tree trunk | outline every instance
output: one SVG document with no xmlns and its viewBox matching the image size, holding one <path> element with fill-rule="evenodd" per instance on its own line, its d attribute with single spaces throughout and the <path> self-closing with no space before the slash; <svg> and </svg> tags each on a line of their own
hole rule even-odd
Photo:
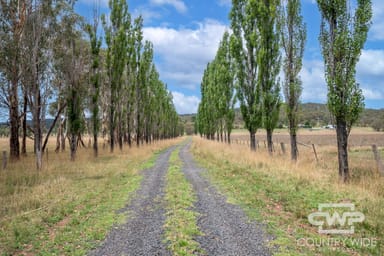
<svg viewBox="0 0 384 256">
<path fill-rule="evenodd" d="M 42 135 L 41 108 L 41 96 L 39 88 L 39 86 L 35 85 L 34 100 L 32 107 L 33 118 L 34 138 L 34 143 L 36 158 L 36 166 L 37 170 L 41 170 L 42 168 Z"/>
<path fill-rule="evenodd" d="M 77 146 L 77 138 L 76 133 L 75 135 L 74 133 L 70 135 L 70 157 L 71 161 L 75 161 Z"/>
<path fill-rule="evenodd" d="M 36 162 L 36 166 L 37 170 L 41 170 L 42 168 L 42 136 L 40 116 L 40 110 L 35 110 L 35 113 L 36 117 L 34 117 L 34 138 L 35 146 Z"/>
<path fill-rule="evenodd" d="M 348 155 L 348 133 L 347 128 L 346 121 L 341 119 L 337 119 L 336 121 L 337 129 L 336 127 L 337 139 L 338 153 L 339 171 L 339 175 L 340 181 L 345 183 L 349 181 L 349 176 Z"/>
<path fill-rule="evenodd" d="M 273 147 L 272 134 L 272 130 L 268 129 L 267 130 L 267 137 L 268 151 L 270 155 L 273 153 Z"/>
<path fill-rule="evenodd" d="M 123 134 L 122 123 L 120 117 L 119 118 L 118 134 L 118 141 L 119 149 L 122 150 L 123 150 Z"/>
<path fill-rule="evenodd" d="M 290 135 L 291 151 L 291 160 L 296 162 L 297 160 L 297 154 L 298 150 L 297 145 L 297 137 L 295 129 L 291 129 L 290 131 Z"/>
<path fill-rule="evenodd" d="M 137 122 L 136 126 L 137 124 L 136 137 L 136 146 L 139 147 L 140 145 L 140 136 L 141 138 L 140 129 L 140 119 L 139 108 L 137 111 Z"/>
<path fill-rule="evenodd" d="M 128 135 L 127 133 L 128 140 L 128 144 L 131 149 L 132 144 L 131 135 L 131 131 L 129 121 L 128 122 L 127 128 L 128 132 L 127 130 Z"/>
<path fill-rule="evenodd" d="M 18 100 L 17 92 L 18 86 L 18 82 L 17 80 L 13 80 L 12 82 L 10 91 L 9 96 L 10 106 L 9 110 L 10 124 L 10 160 L 18 160 L 20 155 L 19 133 L 19 121 Z"/>
<path fill-rule="evenodd" d="M 250 134 L 250 148 L 252 151 L 256 151 L 256 139 L 255 132 L 251 131 Z"/>
<path fill-rule="evenodd" d="M 231 134 L 228 130 L 227 135 L 227 143 L 230 144 L 231 144 Z"/>
<path fill-rule="evenodd" d="M 93 135 L 93 147 L 94 157 L 98 157 L 98 135 L 99 134 L 95 133 Z"/>
<path fill-rule="evenodd" d="M 22 129 L 22 141 L 21 154 L 25 156 L 27 153 L 26 148 L 27 130 L 27 119 L 28 97 L 26 92 L 24 92 L 23 112 L 23 116 Z"/>
<path fill-rule="evenodd" d="M 112 154 L 114 150 L 115 138 L 115 133 L 114 116 L 114 112 L 115 114 L 114 107 L 114 96 L 112 92 L 111 94 L 111 99 L 110 114 L 109 118 L 110 124 L 109 123 L 110 127 L 110 151 Z"/>
</svg>

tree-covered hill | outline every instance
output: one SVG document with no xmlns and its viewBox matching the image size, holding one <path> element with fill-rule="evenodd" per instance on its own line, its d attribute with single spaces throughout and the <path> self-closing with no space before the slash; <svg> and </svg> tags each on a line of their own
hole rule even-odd
<svg viewBox="0 0 384 256">
<path fill-rule="evenodd" d="M 299 123 L 304 126 L 316 127 L 320 127 L 325 126 L 330 124 L 334 124 L 331 114 L 329 112 L 326 104 L 312 103 L 305 103 L 300 105 L 299 118 Z M 384 109 L 365 109 L 356 125 L 356 126 L 367 127 L 371 127 L 376 130 L 380 131 L 384 130 Z M 194 131 L 195 114 L 185 114 L 180 116 L 184 124 L 185 130 L 188 134 L 192 134 Z M 236 108 L 235 113 L 235 117 L 234 128 L 239 129 L 243 128 L 244 124 L 241 115 L 240 110 Z M 285 109 L 284 105 L 281 109 L 280 115 L 279 126 L 282 127 L 287 127 L 287 118 L 285 113 Z"/>
</svg>

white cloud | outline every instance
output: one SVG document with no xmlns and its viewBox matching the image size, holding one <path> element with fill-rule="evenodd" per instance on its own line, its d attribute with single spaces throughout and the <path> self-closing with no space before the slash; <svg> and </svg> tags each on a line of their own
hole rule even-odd
<svg viewBox="0 0 384 256">
<path fill-rule="evenodd" d="M 95 6 L 106 7 L 108 6 L 108 0 L 80 0 L 79 2 L 89 5 Z"/>
<path fill-rule="evenodd" d="M 187 11 L 187 7 L 183 1 L 179 0 L 151 0 L 150 2 L 155 5 L 170 5 L 174 7 L 177 11 L 181 13 L 185 13 Z"/>
<path fill-rule="evenodd" d="M 377 100 L 384 99 L 384 50 L 363 50 L 359 61 L 356 68 L 356 79 L 362 89 L 364 96 L 366 100 Z M 303 84 L 302 101 L 306 102 L 310 101 L 321 102 L 325 102 L 327 98 L 327 87 L 325 82 L 324 69 L 324 65 L 322 60 L 303 60 L 303 67 L 300 73 Z"/>
<path fill-rule="evenodd" d="M 230 7 L 232 4 L 232 0 L 218 0 L 218 4 L 221 6 L 223 6 Z"/>
<path fill-rule="evenodd" d="M 382 91 L 366 88 L 362 88 L 362 90 L 365 100 L 380 100 L 384 99 L 384 93 Z"/>
<path fill-rule="evenodd" d="M 357 65 L 358 76 L 371 77 L 376 77 L 380 76 L 384 79 L 384 50 L 371 50 L 367 49 L 369 50 L 363 50 L 361 56 L 360 55 L 360 60 Z"/>
<path fill-rule="evenodd" d="M 323 61 L 319 60 L 313 60 L 309 61 L 304 59 L 303 63 L 303 67 L 300 73 L 300 78 L 301 76 L 303 86 L 302 99 L 303 102 L 326 102 L 327 96 L 327 89 L 324 76 L 324 66 Z"/>
<path fill-rule="evenodd" d="M 360 60 L 357 65 L 357 81 L 359 82 L 366 100 L 375 100 L 384 99 L 384 50 L 363 50 L 361 55 Z"/>
<path fill-rule="evenodd" d="M 204 22 L 198 23 L 196 29 L 184 28 L 177 29 L 164 27 L 146 27 L 143 29 L 145 38 L 153 43 L 155 52 L 157 56 L 157 63 L 162 79 L 168 80 L 172 80 L 172 85 L 190 89 L 196 89 L 200 83 L 205 68 L 208 62 L 212 61 L 216 53 L 219 43 L 226 28 L 226 26 L 214 20 L 205 20 Z"/>
<path fill-rule="evenodd" d="M 371 31 L 370 29 L 371 38 L 375 40 L 384 40 L 384 1 L 382 0 L 373 0 L 372 3 L 373 14 Z"/>
<path fill-rule="evenodd" d="M 177 111 L 177 113 L 182 114 L 198 113 L 197 112 L 198 106 L 200 102 L 200 100 L 195 96 L 187 96 L 182 93 L 174 91 L 172 92 L 173 98 L 173 102 Z"/>
<path fill-rule="evenodd" d="M 145 6 L 140 6 L 133 10 L 133 18 L 135 18 L 141 15 L 143 19 L 146 24 L 151 22 L 153 19 L 157 19 L 162 17 L 162 15 L 160 13 L 153 10 Z"/>
</svg>

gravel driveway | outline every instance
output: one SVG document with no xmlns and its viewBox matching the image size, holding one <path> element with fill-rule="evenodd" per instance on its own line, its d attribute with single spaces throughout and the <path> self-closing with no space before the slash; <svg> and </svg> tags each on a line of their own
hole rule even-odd
<svg viewBox="0 0 384 256">
<path fill-rule="evenodd" d="M 200 213 L 197 225 L 204 235 L 196 237 L 196 240 L 204 251 L 209 255 L 231 256 L 252 255 L 262 256 L 271 254 L 269 250 L 265 245 L 269 238 L 264 232 L 264 227 L 260 224 L 249 221 L 245 214 L 238 206 L 228 203 L 223 195 L 219 194 L 213 186 L 201 174 L 203 170 L 197 167 L 189 150 L 191 142 L 182 145 L 179 156 L 183 162 L 183 171 L 188 181 L 192 184 L 198 199 L 195 205 L 195 210 Z M 124 255 L 143 255 L 147 256 L 158 255 L 171 255 L 163 241 L 163 227 L 165 219 L 165 207 L 164 203 L 165 179 L 168 168 L 169 158 L 174 146 L 159 155 L 154 167 L 143 172 L 143 181 L 130 205 L 120 211 L 128 212 L 129 216 L 126 223 L 113 228 L 108 235 L 105 241 L 97 248 L 88 254 L 93 256 Z"/>
<path fill-rule="evenodd" d="M 216 190 L 201 174 L 203 170 L 197 167 L 189 150 L 190 142 L 182 147 L 180 151 L 180 157 L 184 164 L 183 170 L 186 177 L 192 184 L 195 192 L 199 198 L 195 206 L 197 211 L 201 214 L 198 220 L 198 226 L 205 235 L 195 238 L 208 255 L 229 255 L 233 256 L 248 255 L 255 255 L 260 256 L 267 255 L 271 255 L 268 249 L 265 245 L 267 238 L 262 225 L 254 222 L 250 222 L 240 207 L 229 203 L 223 195 L 219 194 Z"/>
</svg>

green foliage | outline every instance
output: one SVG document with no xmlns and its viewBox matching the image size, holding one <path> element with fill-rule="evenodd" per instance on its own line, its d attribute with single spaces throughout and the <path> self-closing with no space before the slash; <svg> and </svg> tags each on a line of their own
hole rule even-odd
<svg viewBox="0 0 384 256">
<path fill-rule="evenodd" d="M 284 86 L 284 92 L 286 104 L 286 111 L 289 121 L 290 129 L 297 130 L 298 120 L 298 113 L 299 101 L 302 90 L 302 84 L 299 75 L 299 73 L 302 67 L 302 62 L 306 38 L 306 30 L 302 15 L 300 14 L 301 10 L 301 5 L 299 0 L 291 0 L 286 5 L 281 7 L 280 14 L 280 20 L 281 42 L 284 53 L 284 57 L 283 66 L 285 75 Z"/>
<path fill-rule="evenodd" d="M 203 80 L 201 84 L 201 88 L 202 100 L 198 109 L 197 128 L 199 133 L 213 139 L 215 133 L 223 139 L 223 133 L 225 133 L 225 139 L 230 143 L 230 135 L 233 128 L 234 116 L 234 105 L 236 101 L 234 94 L 234 77 L 233 62 L 230 53 L 230 36 L 228 32 L 225 32 L 221 41 L 214 60 L 208 64 L 203 76 Z"/>
<path fill-rule="evenodd" d="M 357 6 L 353 17 L 349 5 L 346 0 L 318 0 L 318 5 L 322 16 L 321 31 L 319 39 L 322 47 L 322 53 L 324 57 L 325 67 L 325 75 L 328 88 L 328 107 L 330 111 L 334 116 L 336 120 L 339 161 L 339 176 L 345 183 L 349 178 L 348 155 L 347 149 L 348 137 L 352 126 L 358 119 L 360 114 L 364 108 L 364 98 L 361 90 L 355 79 L 356 71 L 356 65 L 358 61 L 363 47 L 366 40 L 372 16 L 371 0 L 361 0 L 357 1 Z"/>
<path fill-rule="evenodd" d="M 356 65 L 367 37 L 369 27 L 372 15 L 371 0 L 359 0 L 355 14 L 352 18 L 347 1 L 343 0 L 332 1 L 322 0 L 318 0 L 319 9 L 322 15 L 320 40 L 326 68 L 326 79 L 328 87 L 328 106 L 330 111 L 336 118 L 346 120 L 348 129 L 356 122 L 364 107 L 363 97 L 362 92 L 355 80 L 356 69 Z"/>
<path fill-rule="evenodd" d="M 91 103 L 92 119 L 93 129 L 92 129 L 94 140 L 94 147 L 93 145 L 94 151 L 96 157 L 98 153 L 98 143 L 97 141 L 100 128 L 99 106 L 100 86 L 100 48 L 102 43 L 101 38 L 97 38 L 98 20 L 97 14 L 95 10 L 95 15 L 94 22 L 93 26 L 89 24 L 86 26 L 86 30 L 88 33 L 90 41 L 91 55 L 92 60 L 91 69 L 90 80 L 92 86 L 91 93 Z"/>
<path fill-rule="evenodd" d="M 251 134 L 256 132 L 262 125 L 262 114 L 263 110 L 261 96 L 262 98 L 261 84 L 257 81 L 259 74 L 258 57 L 258 53 L 260 49 L 260 32 L 258 31 L 256 19 L 255 15 L 257 7 L 256 1 L 238 0 L 234 0 L 230 16 L 233 33 L 230 40 L 231 48 L 231 52 L 236 62 L 236 86 L 237 96 L 240 102 L 240 109 L 245 123 L 245 127 L 249 130 Z"/>
</svg>

